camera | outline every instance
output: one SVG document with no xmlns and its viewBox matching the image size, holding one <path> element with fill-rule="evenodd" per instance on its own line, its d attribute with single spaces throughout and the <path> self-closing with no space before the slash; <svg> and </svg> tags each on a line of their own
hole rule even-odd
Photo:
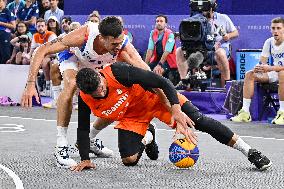
<svg viewBox="0 0 284 189">
<path fill-rule="evenodd" d="M 210 63 L 210 59 L 208 55 L 209 53 L 214 51 L 215 39 L 214 35 L 212 32 L 211 27 L 212 27 L 208 20 L 210 13 L 211 9 L 216 11 L 216 0 L 190 0 L 190 10 L 191 14 L 189 18 L 182 20 L 179 26 L 179 35 L 181 44 L 181 48 L 190 70 L 189 71 L 187 77 L 191 86 L 196 87 L 201 84 L 201 81 L 207 79 L 207 77 L 197 77 L 196 74 L 205 73 L 201 69 L 204 65 Z M 193 74 L 192 69 L 196 69 Z"/>
<path fill-rule="evenodd" d="M 26 35 L 22 35 L 18 37 L 19 39 L 19 41 L 17 42 L 22 43 L 28 43 L 29 41 L 29 37 Z"/>
</svg>

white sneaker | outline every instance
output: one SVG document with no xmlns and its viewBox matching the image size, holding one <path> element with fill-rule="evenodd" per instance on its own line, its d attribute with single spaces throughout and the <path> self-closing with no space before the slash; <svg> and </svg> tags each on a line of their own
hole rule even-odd
<svg viewBox="0 0 284 189">
<path fill-rule="evenodd" d="M 92 139 L 94 140 L 90 140 L 90 153 L 94 153 L 97 157 L 102 157 L 107 158 L 113 156 L 113 151 L 109 149 L 103 145 L 101 140 L 97 139 Z"/>
<path fill-rule="evenodd" d="M 48 89 L 44 89 L 41 93 L 40 91 L 40 96 L 51 97 L 52 96 L 51 92 L 52 91 Z"/>
<path fill-rule="evenodd" d="M 57 103 L 53 98 L 50 102 L 46 103 L 45 102 L 42 106 L 45 108 L 52 109 L 56 109 L 57 107 L 56 103 Z"/>
<path fill-rule="evenodd" d="M 76 146 L 68 145 L 68 152 L 67 152 L 70 158 L 71 157 L 80 157 L 79 151 L 77 147 Z"/>
<path fill-rule="evenodd" d="M 55 146 L 55 152 L 54 157 L 55 155 L 56 163 L 57 167 L 64 168 L 69 168 L 73 166 L 77 165 L 76 161 L 72 160 L 74 159 L 69 158 L 68 149 L 70 148 L 66 146 L 60 146 L 62 147 L 57 146 L 56 148 Z"/>
</svg>

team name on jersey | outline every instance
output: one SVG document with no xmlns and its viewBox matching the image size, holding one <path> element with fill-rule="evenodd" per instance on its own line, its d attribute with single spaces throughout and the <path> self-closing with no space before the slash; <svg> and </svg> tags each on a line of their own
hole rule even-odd
<svg viewBox="0 0 284 189">
<path fill-rule="evenodd" d="M 108 116 L 112 114 L 114 112 L 127 100 L 128 96 L 128 95 L 126 92 L 124 95 L 119 98 L 119 99 L 110 109 L 102 111 L 102 114 Z"/>
</svg>

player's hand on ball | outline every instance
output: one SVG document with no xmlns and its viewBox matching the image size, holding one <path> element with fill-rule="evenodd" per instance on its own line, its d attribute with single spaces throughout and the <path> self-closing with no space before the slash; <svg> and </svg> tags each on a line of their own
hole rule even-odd
<svg viewBox="0 0 284 189">
<path fill-rule="evenodd" d="M 86 160 L 82 161 L 78 164 L 76 166 L 72 166 L 70 169 L 75 172 L 79 172 L 83 170 L 84 169 L 96 168 L 95 164 L 90 161 L 92 160 Z"/>
<path fill-rule="evenodd" d="M 197 136 L 193 131 L 193 130 L 187 127 L 188 128 L 185 128 L 179 124 L 177 124 L 176 129 L 176 134 L 180 134 L 184 135 L 187 141 L 192 143 L 196 145 L 197 145 L 198 139 L 197 141 Z"/>
</svg>

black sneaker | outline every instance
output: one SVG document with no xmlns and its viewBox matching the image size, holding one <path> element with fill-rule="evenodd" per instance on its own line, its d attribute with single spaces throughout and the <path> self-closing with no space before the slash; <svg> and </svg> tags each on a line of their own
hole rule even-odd
<svg viewBox="0 0 284 189">
<path fill-rule="evenodd" d="M 255 149 L 250 149 L 248 153 L 248 160 L 258 168 L 256 169 L 262 170 L 260 171 L 268 169 L 272 164 L 272 162 L 265 156 L 261 154 L 261 152 Z"/>
<path fill-rule="evenodd" d="M 152 160 L 156 160 L 158 159 L 159 149 L 158 151 L 158 146 L 155 140 L 155 127 L 154 125 L 150 123 L 149 126 L 148 131 L 150 131 L 152 133 L 153 137 L 153 139 L 151 143 L 146 145 L 145 147 L 145 151 L 148 157 Z"/>
</svg>

